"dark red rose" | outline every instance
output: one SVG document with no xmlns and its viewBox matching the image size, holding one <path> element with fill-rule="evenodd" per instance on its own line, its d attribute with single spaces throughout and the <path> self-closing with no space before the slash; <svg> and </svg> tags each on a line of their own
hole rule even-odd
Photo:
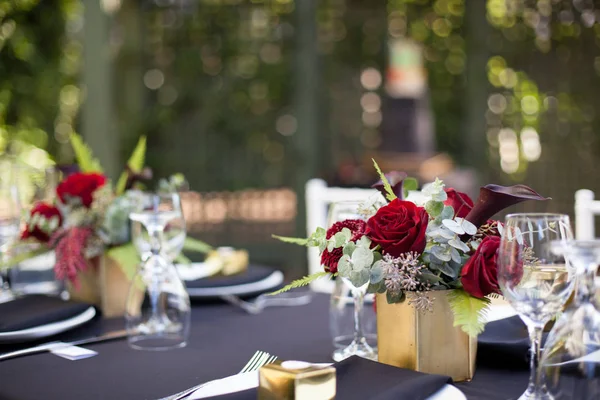
<svg viewBox="0 0 600 400">
<path fill-rule="evenodd" d="M 444 203 L 444 205 L 451 206 L 453 207 L 456 217 L 465 218 L 470 211 L 473 207 L 473 202 L 471 198 L 466 194 L 462 192 L 457 191 L 452 188 L 444 189 L 447 195 L 447 199 Z"/>
<path fill-rule="evenodd" d="M 501 238 L 497 236 L 487 236 L 482 241 L 475 253 L 471 256 L 462 269 L 461 281 L 465 291 L 475 297 L 481 298 L 492 293 L 500 293 L 497 276 L 497 265 L 498 249 L 501 242 Z"/>
<path fill-rule="evenodd" d="M 350 241 L 355 242 L 364 236 L 366 225 L 364 221 L 356 219 L 348 219 L 350 220 L 341 221 L 333 224 L 328 230 L 326 234 L 326 238 L 329 239 L 333 237 L 336 233 L 341 232 L 344 228 L 348 228 L 352 234 Z M 337 272 L 338 263 L 343 254 L 343 248 L 334 248 L 331 252 L 326 249 L 322 254 L 321 259 L 321 263 L 324 267 L 325 271 L 333 273 Z"/>
<path fill-rule="evenodd" d="M 79 199 L 82 205 L 89 208 L 93 200 L 93 193 L 99 188 L 105 185 L 107 179 L 104 175 L 97 173 L 86 173 L 76 172 L 68 177 L 59 184 L 56 191 L 60 201 L 64 204 L 69 204 L 72 199 Z"/>
<path fill-rule="evenodd" d="M 396 199 L 386 205 L 380 208 L 375 215 L 368 220 L 365 235 L 370 238 L 372 242 L 380 246 L 384 254 L 389 254 L 397 258 L 400 254 L 412 251 L 421 254 L 425 248 L 426 242 L 425 234 L 428 222 L 428 215 L 425 209 L 417 206 L 412 202 Z"/>
<path fill-rule="evenodd" d="M 51 234 L 59 228 L 62 224 L 62 216 L 58 208 L 50 204 L 39 202 L 32 208 L 29 214 L 29 221 L 25 228 L 21 234 L 22 239 L 34 238 L 42 242 L 48 242 Z M 51 226 L 50 223 L 53 218 L 56 221 L 55 226 Z"/>
</svg>

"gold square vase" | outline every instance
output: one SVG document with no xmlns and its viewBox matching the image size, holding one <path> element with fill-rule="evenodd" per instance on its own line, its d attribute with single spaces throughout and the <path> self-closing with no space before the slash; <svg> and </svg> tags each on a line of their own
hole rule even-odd
<svg viewBox="0 0 600 400">
<path fill-rule="evenodd" d="M 434 298 L 432 311 L 418 311 L 406 301 L 402 303 L 388 304 L 385 294 L 377 294 L 377 316 L 378 350 L 379 362 L 399 367 L 423 372 L 450 376 L 455 381 L 471 380 L 474 374 L 476 357 L 477 337 L 471 338 L 458 327 L 453 327 L 453 315 L 447 297 L 449 291 L 433 291 L 426 294 Z"/>
<path fill-rule="evenodd" d="M 80 271 L 77 276 L 79 284 L 76 288 L 72 283 L 67 282 L 67 287 L 69 291 L 71 299 L 92 304 L 100 308 L 104 317 L 116 317 L 123 316 L 125 312 L 126 303 L 130 285 L 130 281 L 126 276 L 121 267 L 113 258 L 103 255 L 89 260 L 90 264 L 86 271 Z M 140 297 L 143 295 L 140 290 Z"/>
</svg>

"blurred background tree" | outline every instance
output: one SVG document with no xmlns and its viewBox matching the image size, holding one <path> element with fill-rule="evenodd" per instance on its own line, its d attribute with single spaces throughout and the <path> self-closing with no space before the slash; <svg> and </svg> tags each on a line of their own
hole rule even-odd
<svg viewBox="0 0 600 400">
<path fill-rule="evenodd" d="M 23 1 L 0 1 L 0 148 L 17 152 L 30 161 L 51 159 L 68 163 L 72 158 L 67 142 L 69 134 L 76 129 L 102 145 L 105 153 L 115 149 L 111 163 L 122 164 L 141 133 L 149 135 L 148 163 L 159 177 L 182 171 L 206 207 L 197 212 L 198 222 L 190 228 L 214 244 L 259 245 L 274 251 L 273 262 L 284 258 L 275 254 L 286 249 L 269 241 L 270 233 L 303 233 L 303 186 L 307 178 L 319 176 L 333 183 L 363 186 L 374 177 L 365 160 L 385 147 L 382 131 L 385 118 L 391 41 L 404 38 L 419 44 L 427 77 L 427 97 L 434 120 L 435 152 L 447 155 L 452 167 L 476 171 L 480 181 L 507 184 L 523 182 L 554 198 L 545 211 L 572 212 L 574 191 L 584 187 L 600 192 L 600 184 L 590 172 L 600 160 L 598 133 L 600 62 L 600 10 L 593 0 L 254 0 L 103 0 L 93 4 L 73 0 Z M 87 71 L 81 81 L 83 47 L 89 64 L 104 62 L 111 71 L 96 76 Z M 100 101 L 102 108 L 78 114 L 82 101 Z M 110 88 L 106 97 L 95 97 L 99 88 Z M 240 210 L 239 204 L 252 204 L 251 208 Z M 525 204 L 518 211 L 541 205 Z M 277 196 L 266 189 L 281 188 Z"/>
</svg>

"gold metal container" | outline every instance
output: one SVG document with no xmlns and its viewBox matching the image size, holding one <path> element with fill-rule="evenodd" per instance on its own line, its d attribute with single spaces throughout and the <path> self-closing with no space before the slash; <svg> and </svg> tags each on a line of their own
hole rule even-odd
<svg viewBox="0 0 600 400">
<path fill-rule="evenodd" d="M 471 338 L 458 327 L 453 326 L 454 318 L 447 297 L 449 291 L 433 291 L 426 294 L 434 298 L 432 311 L 419 312 L 406 301 L 402 303 L 388 304 L 385 294 L 377 294 L 377 316 L 378 350 L 379 362 L 399 367 L 423 372 L 450 376 L 455 381 L 471 380 L 474 374 L 476 357 L 477 337 Z"/>
<path fill-rule="evenodd" d="M 258 400 L 329 400 L 335 398 L 336 390 L 336 372 L 334 367 L 315 367 L 307 363 L 296 361 L 284 361 L 266 365 L 259 370 L 259 377 Z"/>
</svg>

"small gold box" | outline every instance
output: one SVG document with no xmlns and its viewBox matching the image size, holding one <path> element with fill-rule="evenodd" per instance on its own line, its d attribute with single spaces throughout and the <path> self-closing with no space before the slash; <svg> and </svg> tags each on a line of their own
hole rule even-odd
<svg viewBox="0 0 600 400">
<path fill-rule="evenodd" d="M 336 389 L 336 370 L 332 367 L 316 367 L 308 363 L 297 361 L 279 361 L 267 365 L 259 369 L 259 377 L 258 400 L 326 400 L 335 399 Z"/>
</svg>

